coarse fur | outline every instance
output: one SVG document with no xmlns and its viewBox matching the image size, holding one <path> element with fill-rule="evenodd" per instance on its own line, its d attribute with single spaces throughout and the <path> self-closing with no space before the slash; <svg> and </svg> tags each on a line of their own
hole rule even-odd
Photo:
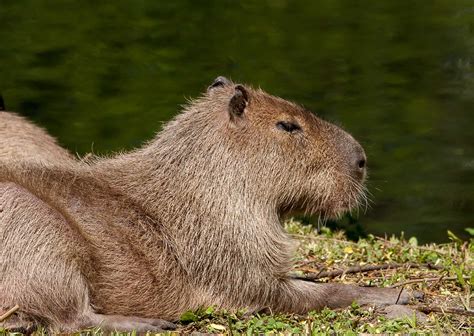
<svg viewBox="0 0 474 336">
<path fill-rule="evenodd" d="M 281 226 L 281 218 L 290 211 L 297 210 L 333 218 L 359 205 L 364 199 L 365 155 L 361 146 L 345 131 L 322 120 L 298 105 L 219 77 L 202 97 L 193 101 L 150 142 L 140 149 L 110 158 L 97 159 L 95 163 L 71 166 L 49 165 L 15 160 L 0 162 L 0 236 L 2 240 L 0 255 L 0 309 L 20 305 L 19 313 L 4 324 L 9 327 L 40 323 L 55 331 L 71 331 L 99 324 L 105 329 L 138 330 L 158 330 L 174 327 L 164 320 L 175 321 L 184 311 L 212 305 L 230 310 L 245 308 L 256 311 L 268 308 L 272 311 L 302 313 L 325 307 L 344 307 L 354 302 L 381 304 L 406 303 L 411 295 L 392 289 L 359 287 L 351 285 L 315 283 L 289 277 L 294 245 Z"/>
<path fill-rule="evenodd" d="M 24 118 L 13 113 L 0 111 L 0 161 L 8 160 L 25 161 L 32 161 L 46 165 L 52 164 L 61 165 L 68 164 L 74 161 L 74 157 L 65 149 L 59 146 L 54 138 L 50 136 L 47 132 Z"/>
</svg>

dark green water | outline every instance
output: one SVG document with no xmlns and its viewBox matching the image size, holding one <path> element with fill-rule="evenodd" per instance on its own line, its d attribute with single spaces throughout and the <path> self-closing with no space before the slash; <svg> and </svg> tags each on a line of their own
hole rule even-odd
<svg viewBox="0 0 474 336">
<path fill-rule="evenodd" d="M 464 227 L 474 227 L 474 73 L 471 65 L 474 49 L 474 2 L 464 0 L 424 1 L 340 1 L 199 1 L 64 1 L 0 0 L 0 88 L 8 108 L 29 117 L 44 126 L 72 151 L 103 153 L 136 146 L 152 136 L 161 124 L 176 113 L 187 97 L 197 96 L 217 75 L 231 76 L 234 80 L 259 86 L 272 93 L 303 104 L 324 118 L 342 125 L 364 144 L 369 157 L 370 177 L 369 185 L 375 203 L 370 211 L 358 219 L 359 227 L 368 232 L 379 234 L 405 232 L 406 236 L 416 235 L 420 241 L 447 241 L 447 228 L 466 238 Z"/>
</svg>

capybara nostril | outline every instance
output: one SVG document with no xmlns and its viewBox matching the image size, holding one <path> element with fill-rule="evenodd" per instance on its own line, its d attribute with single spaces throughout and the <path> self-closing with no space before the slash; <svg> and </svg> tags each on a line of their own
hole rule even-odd
<svg viewBox="0 0 474 336">
<path fill-rule="evenodd" d="M 353 173 L 357 179 L 362 179 L 362 181 L 365 177 L 366 170 L 367 164 L 367 159 L 365 153 L 362 148 L 363 147 L 358 147 L 358 148 L 354 154 L 353 153 L 354 156 L 351 169 Z"/>
<path fill-rule="evenodd" d="M 367 163 L 367 158 L 364 150 L 360 144 L 356 142 L 353 147 L 352 149 L 351 160 L 351 170 L 356 173 L 355 174 L 359 176 L 364 174 L 366 169 Z"/>
</svg>

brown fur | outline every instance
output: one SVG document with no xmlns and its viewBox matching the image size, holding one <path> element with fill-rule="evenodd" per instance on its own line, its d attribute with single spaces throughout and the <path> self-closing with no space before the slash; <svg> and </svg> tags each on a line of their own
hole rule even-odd
<svg viewBox="0 0 474 336">
<path fill-rule="evenodd" d="M 23 118 L 13 113 L 0 111 L 0 160 L 35 161 L 35 162 L 47 165 L 52 163 L 57 164 L 66 164 L 73 160 L 73 156 L 66 150 L 58 145 L 55 139 L 48 134 L 42 129 Z"/>
<path fill-rule="evenodd" d="M 111 158 L 98 159 L 94 164 L 70 167 L 14 162 L 0 163 L 0 235 L 2 239 L 0 293 L 0 307 L 7 308 L 19 303 L 21 313 L 9 324 L 20 325 L 29 321 L 43 323 L 53 330 L 69 331 L 100 323 L 106 329 L 155 330 L 172 326 L 161 320 L 175 320 L 185 311 L 211 305 L 232 310 L 243 308 L 253 311 L 269 308 L 273 311 L 303 313 L 315 309 L 346 306 L 353 302 L 389 304 L 397 302 L 398 290 L 378 288 L 361 288 L 349 285 L 312 283 L 289 277 L 294 245 L 282 228 L 281 219 L 289 210 L 300 210 L 333 218 L 358 205 L 363 198 L 365 167 L 357 167 L 365 157 L 362 147 L 348 134 L 339 128 L 323 121 L 301 107 L 258 90 L 240 86 L 221 78 L 204 96 L 192 102 L 149 143 L 140 149 Z M 280 121 L 299 123 L 301 130 L 290 133 L 275 126 Z M 404 292 L 398 303 L 407 302 L 409 296 Z"/>
</svg>

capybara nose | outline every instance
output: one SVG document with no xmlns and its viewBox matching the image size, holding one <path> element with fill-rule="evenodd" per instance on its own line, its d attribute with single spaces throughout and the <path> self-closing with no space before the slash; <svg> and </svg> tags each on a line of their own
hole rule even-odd
<svg viewBox="0 0 474 336">
<path fill-rule="evenodd" d="M 360 145 L 358 146 L 357 146 L 354 152 L 354 160 L 352 166 L 353 164 L 353 171 L 357 174 L 355 174 L 358 178 L 363 179 L 365 176 L 366 171 L 367 159 L 364 151 Z"/>
<path fill-rule="evenodd" d="M 358 168 L 362 170 L 363 168 L 364 170 L 366 163 L 366 159 L 364 158 L 362 158 L 358 160 L 357 164 Z"/>
</svg>

